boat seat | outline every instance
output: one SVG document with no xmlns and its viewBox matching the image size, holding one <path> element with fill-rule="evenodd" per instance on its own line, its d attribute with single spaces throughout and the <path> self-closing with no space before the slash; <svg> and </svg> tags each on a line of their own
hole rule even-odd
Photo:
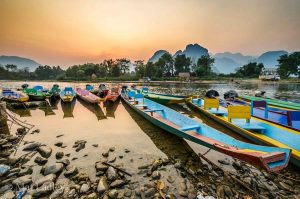
<svg viewBox="0 0 300 199">
<path fill-rule="evenodd" d="M 143 112 L 160 112 L 158 111 L 164 112 L 164 110 L 162 109 L 154 109 L 150 110 L 146 110 Z"/>
<path fill-rule="evenodd" d="M 137 104 L 139 105 L 135 105 L 135 107 L 147 109 L 145 108 L 148 108 L 148 106 L 143 104 Z"/>
<path fill-rule="evenodd" d="M 191 125 L 190 126 L 186 126 L 180 127 L 182 128 L 179 130 L 184 131 L 196 130 L 196 131 L 202 128 L 201 127 L 200 125 Z"/>
<path fill-rule="evenodd" d="M 246 130 L 251 130 L 256 131 L 261 133 L 265 133 L 264 132 L 266 129 L 263 127 L 258 125 L 247 123 L 245 124 L 237 124 L 237 126 Z"/>
</svg>

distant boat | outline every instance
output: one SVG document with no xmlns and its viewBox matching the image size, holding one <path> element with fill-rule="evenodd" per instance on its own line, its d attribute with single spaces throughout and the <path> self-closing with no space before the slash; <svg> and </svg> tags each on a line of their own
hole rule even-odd
<svg viewBox="0 0 300 199">
<path fill-rule="evenodd" d="M 231 105 L 226 108 L 219 106 L 219 99 L 215 98 L 211 99 L 209 98 L 203 99 L 198 99 L 194 99 L 190 102 L 188 102 L 189 105 L 210 118 L 244 137 L 258 144 L 260 144 L 289 149 L 291 150 L 291 162 L 300 167 L 300 132 L 297 130 L 290 129 L 267 121 L 252 117 L 251 114 L 251 110 L 250 106 L 238 105 Z M 270 166 L 274 166 L 271 163 Z"/>
<path fill-rule="evenodd" d="M 89 92 L 93 92 L 94 90 L 94 86 L 90 85 L 91 84 L 86 84 L 86 85 L 85 89 L 89 91 Z"/>
<path fill-rule="evenodd" d="M 60 97 L 63 102 L 72 102 L 76 94 L 73 88 L 71 87 L 65 87 L 60 93 Z"/>
<path fill-rule="evenodd" d="M 94 104 L 97 104 L 104 101 L 106 99 L 101 98 L 87 90 L 86 89 L 76 88 L 76 93 L 77 97 L 78 97 L 85 101 L 86 102 Z"/>
<path fill-rule="evenodd" d="M 45 100 L 47 96 L 45 95 L 47 94 L 41 91 L 37 91 L 36 89 L 30 88 L 25 88 L 24 90 L 23 88 L 23 92 L 27 94 L 28 95 L 30 100 L 36 101 L 40 101 Z"/>
<path fill-rule="evenodd" d="M 143 94 L 138 94 L 134 91 L 125 91 L 122 89 L 121 95 L 123 100 L 135 111 L 155 125 L 171 133 L 196 143 L 213 149 L 223 153 L 247 162 L 258 167 L 263 168 L 269 171 L 277 171 L 286 167 L 290 157 L 290 149 L 263 146 L 246 143 L 235 139 L 211 127 L 196 121 L 169 108 L 144 97 Z"/>
<path fill-rule="evenodd" d="M 26 94 L 19 91 L 18 91 L 11 89 L 4 89 L 1 91 L 2 99 L 8 102 L 25 102 L 29 100 L 29 96 Z"/>
<path fill-rule="evenodd" d="M 46 98 L 50 98 L 52 96 L 52 92 L 51 94 L 48 89 L 46 89 L 42 86 L 40 85 L 36 85 L 38 86 L 34 86 L 32 89 L 36 90 L 36 91 L 45 93 L 46 97 Z"/>
<path fill-rule="evenodd" d="M 49 93 L 52 94 L 53 97 L 58 98 L 59 98 L 61 90 L 62 89 L 60 89 L 58 84 L 54 84 L 50 90 Z"/>
<path fill-rule="evenodd" d="M 108 101 L 115 102 L 120 96 L 120 88 L 118 87 L 113 87 L 108 93 L 106 97 L 107 102 Z"/>
</svg>

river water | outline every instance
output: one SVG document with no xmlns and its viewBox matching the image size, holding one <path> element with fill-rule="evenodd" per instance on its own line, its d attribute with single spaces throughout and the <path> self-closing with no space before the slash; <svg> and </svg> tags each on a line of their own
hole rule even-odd
<svg viewBox="0 0 300 199">
<path fill-rule="evenodd" d="M 24 141 L 37 141 L 52 146 L 54 155 L 57 151 L 62 151 L 66 154 L 70 154 L 70 160 L 75 159 L 71 162 L 94 177 L 94 163 L 102 158 L 101 153 L 105 152 L 111 147 L 116 147 L 115 156 L 118 157 L 115 163 L 122 165 L 131 173 L 138 173 L 138 167 L 150 163 L 154 160 L 160 158 L 169 158 L 179 160 L 183 162 L 187 162 L 191 156 L 195 157 L 197 153 L 205 153 L 208 149 L 177 137 L 162 130 L 156 127 L 134 112 L 120 100 L 113 104 L 107 104 L 95 107 L 77 99 L 70 105 L 63 104 L 59 101 L 49 102 L 46 107 L 23 110 L 10 109 L 15 115 L 19 119 L 36 126 L 34 127 L 41 130 L 39 134 L 27 134 Z M 300 84 L 261 83 L 235 84 L 174 84 L 170 83 L 157 86 L 150 86 L 150 89 L 159 92 L 183 94 L 192 94 L 203 95 L 207 89 L 214 89 L 220 92 L 221 95 L 225 92 L 232 89 L 239 93 L 248 94 L 252 93 L 256 90 L 265 90 L 267 96 L 296 101 L 300 99 Z M 236 138 L 244 141 L 249 142 L 241 137 L 205 118 L 190 109 L 185 105 L 181 105 L 174 105 L 170 107 L 196 120 L 203 122 Z M 212 150 L 205 156 L 217 164 L 219 159 L 230 158 Z M 87 141 L 86 148 L 76 153 L 72 147 L 76 140 L 83 140 Z M 23 82 L 1 82 L 0 87 L 5 88 L 19 88 Z M 49 88 L 56 82 L 27 82 L 30 86 L 39 85 Z M 57 83 L 62 87 L 66 86 L 79 87 L 84 87 L 85 83 Z M 62 141 L 66 147 L 63 149 L 53 146 L 57 141 Z M 170 168 L 167 175 L 177 176 L 176 171 Z M 11 132 L 15 132 L 17 125 L 11 125 Z M 143 181 L 143 178 L 136 176 L 138 181 Z M 92 144 L 98 144 L 98 147 L 93 147 Z M 130 149 L 130 154 L 124 151 Z M 63 134 L 63 136 L 58 138 L 56 136 Z M 55 158 L 48 160 L 55 162 Z M 21 149 L 17 153 L 22 154 Z"/>
</svg>

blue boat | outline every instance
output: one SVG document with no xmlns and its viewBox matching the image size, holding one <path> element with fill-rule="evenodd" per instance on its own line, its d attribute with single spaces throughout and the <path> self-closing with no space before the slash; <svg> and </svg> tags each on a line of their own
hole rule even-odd
<svg viewBox="0 0 300 199">
<path fill-rule="evenodd" d="M 236 99 L 232 100 L 220 100 L 220 105 L 226 107 L 229 105 L 250 105 L 251 107 L 251 115 L 254 117 L 271 122 L 277 124 L 282 125 L 282 126 L 296 130 L 300 130 L 300 111 L 298 111 L 282 108 L 270 106 L 269 107 L 268 102 L 264 101 L 256 101 L 246 102 L 242 100 Z"/>
<path fill-rule="evenodd" d="M 251 116 L 251 107 L 246 105 L 230 105 L 226 108 L 219 105 L 219 99 L 215 98 L 215 99 L 204 98 L 206 99 L 194 99 L 190 102 L 188 104 L 202 113 L 228 128 L 254 142 L 258 144 L 267 145 L 275 147 L 286 148 L 291 150 L 291 162 L 295 164 L 296 166 L 300 166 L 300 131 L 292 129 Z"/>
<path fill-rule="evenodd" d="M 74 98 L 76 95 L 76 94 L 73 88 L 71 87 L 65 87 L 60 93 L 60 97 L 63 102 L 72 102 Z"/>
<path fill-rule="evenodd" d="M 289 161 L 290 155 L 290 149 L 262 146 L 246 143 L 235 139 L 217 130 L 202 123 L 200 123 L 169 108 L 144 97 L 144 95 L 135 91 L 128 91 L 123 86 L 121 94 L 122 99 L 134 110 L 146 119 L 155 125 L 171 133 L 199 144 L 229 155 L 249 163 L 258 167 L 263 168 L 269 171 L 277 171 L 286 167 Z"/>
<path fill-rule="evenodd" d="M 21 102 L 19 103 L 25 102 L 29 100 L 29 96 L 26 94 L 16 90 L 10 89 L 3 89 L 1 93 L 2 99 L 9 102 Z"/>
</svg>

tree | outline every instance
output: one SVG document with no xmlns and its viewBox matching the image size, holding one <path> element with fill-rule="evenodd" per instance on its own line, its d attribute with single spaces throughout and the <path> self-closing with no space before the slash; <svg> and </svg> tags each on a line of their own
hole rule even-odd
<svg viewBox="0 0 300 199">
<path fill-rule="evenodd" d="M 277 71 L 281 78 L 287 78 L 291 75 L 298 75 L 299 79 L 300 77 L 300 73 L 299 69 L 300 63 L 300 52 L 295 52 L 289 55 L 286 54 L 279 57 L 278 62 L 279 63 Z"/>
<path fill-rule="evenodd" d="M 265 66 L 261 63 L 257 64 L 256 62 L 251 62 L 243 66 L 236 70 L 236 73 L 235 73 L 237 77 L 242 77 L 257 78 L 260 74 L 262 70 L 264 67 Z"/>
<path fill-rule="evenodd" d="M 111 73 L 112 77 L 119 77 L 121 73 L 121 71 L 118 65 L 114 64 L 111 69 Z"/>
<path fill-rule="evenodd" d="M 120 58 L 122 59 L 117 59 L 117 64 L 120 69 L 120 71 L 124 74 L 129 73 L 130 60 L 125 58 Z"/>
<path fill-rule="evenodd" d="M 80 78 L 84 77 L 85 73 L 83 69 L 82 71 L 81 69 L 77 71 L 76 74 L 77 77 Z"/>
<path fill-rule="evenodd" d="M 175 74 L 178 75 L 178 73 L 183 72 L 190 72 L 190 68 L 191 62 L 190 58 L 185 56 L 185 54 L 181 54 L 183 55 L 178 55 L 175 57 L 174 66 L 175 70 Z"/>
<path fill-rule="evenodd" d="M 212 74 L 212 70 L 211 68 L 215 60 L 209 55 L 205 55 L 201 56 L 198 60 L 196 65 L 195 72 L 197 76 L 210 76 Z"/>
<path fill-rule="evenodd" d="M 156 70 L 155 66 L 152 62 L 148 62 L 145 67 L 145 74 L 144 72 L 145 76 L 151 77 L 150 78 L 155 76 Z"/>
<path fill-rule="evenodd" d="M 174 61 L 171 54 L 167 53 L 164 53 L 155 64 L 156 71 L 155 73 L 157 77 L 168 76 L 173 76 L 174 74 L 174 66 L 173 68 Z"/>
<path fill-rule="evenodd" d="M 144 64 L 144 60 L 137 60 L 135 61 L 134 62 L 135 69 L 136 75 L 137 77 L 141 78 L 145 76 L 145 72 L 146 66 Z"/>
<path fill-rule="evenodd" d="M 17 70 L 17 66 L 13 64 L 8 64 L 4 67 L 9 71 L 11 71 L 15 72 Z"/>
</svg>

